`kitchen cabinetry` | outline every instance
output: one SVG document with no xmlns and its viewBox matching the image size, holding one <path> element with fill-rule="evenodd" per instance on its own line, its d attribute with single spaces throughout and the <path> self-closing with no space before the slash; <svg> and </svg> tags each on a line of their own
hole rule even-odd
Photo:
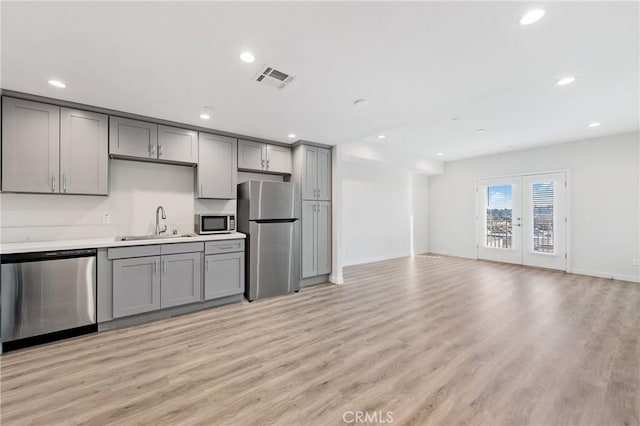
<svg viewBox="0 0 640 426">
<path fill-rule="evenodd" d="M 124 158 L 187 164 L 194 164 L 198 162 L 198 143 L 197 132 L 189 130 L 161 125 L 148 122 L 112 116 L 110 117 L 109 152 L 111 156 Z"/>
<path fill-rule="evenodd" d="M 128 247 L 109 249 L 108 257 L 113 260 L 113 318 L 117 318 L 200 301 L 201 297 L 201 258 L 204 245 L 200 243 L 177 244 Z"/>
<path fill-rule="evenodd" d="M 308 200 L 331 200 L 331 150 L 312 146 L 302 145 L 302 149 L 301 180 L 301 188 L 302 198 Z"/>
<path fill-rule="evenodd" d="M 201 253 L 185 253 L 162 256 L 161 260 L 162 264 L 161 283 L 161 308 L 163 308 L 201 301 Z"/>
<path fill-rule="evenodd" d="M 150 256 L 137 258 L 119 259 L 113 261 L 113 317 L 117 318 L 156 310 L 161 308 L 160 293 L 160 256 Z"/>
<path fill-rule="evenodd" d="M 301 186 L 302 207 L 301 224 L 301 273 L 302 277 L 301 286 L 315 284 L 323 281 L 326 275 L 331 273 L 331 244 L 332 240 L 331 221 L 331 167 L 331 147 L 303 144 L 295 144 L 293 151 L 293 173 L 290 180 Z"/>
<path fill-rule="evenodd" d="M 244 170 L 283 174 L 291 174 L 292 170 L 292 163 L 291 149 L 287 147 L 245 140 L 238 140 L 238 168 Z"/>
<path fill-rule="evenodd" d="M 65 108 L 61 108 L 60 124 L 60 192 L 72 194 L 88 194 L 107 195 L 109 190 L 108 157 L 108 115 Z"/>
<path fill-rule="evenodd" d="M 13 192 L 53 193 L 108 195 L 108 186 L 107 115 L 99 114 L 13 98 L 3 97 L 2 142 L 2 190 Z"/>
<path fill-rule="evenodd" d="M 207 243 L 205 247 L 204 299 L 207 300 L 244 293 L 245 272 L 244 247 L 244 240 L 231 240 L 229 241 L 223 241 Z"/>
<path fill-rule="evenodd" d="M 306 278 L 330 273 L 331 269 L 331 203 L 326 201 L 302 201 L 302 277 Z"/>
<path fill-rule="evenodd" d="M 179 128 L 159 125 L 158 130 L 157 151 L 159 160 L 163 160 L 186 163 L 198 163 L 198 150 L 199 146 L 198 139 L 198 132 Z"/>
<path fill-rule="evenodd" d="M 229 199 L 236 199 L 236 191 L 238 160 L 237 153 L 237 139 L 211 134 L 201 132 L 198 137 L 199 143 L 199 157 L 196 175 L 196 193 L 198 198 Z"/>
</svg>

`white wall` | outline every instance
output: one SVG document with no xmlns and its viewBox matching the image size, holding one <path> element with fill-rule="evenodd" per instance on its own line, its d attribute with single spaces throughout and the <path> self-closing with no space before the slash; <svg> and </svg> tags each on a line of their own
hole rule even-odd
<svg viewBox="0 0 640 426">
<path fill-rule="evenodd" d="M 112 237 L 119 235 L 133 235 L 153 233 L 155 225 L 155 213 L 157 205 L 163 205 L 166 211 L 170 231 L 175 227 L 182 233 L 194 231 L 194 213 L 236 213 L 236 200 L 195 200 L 194 195 L 194 168 L 181 166 L 120 160 L 111 160 L 111 188 L 109 197 L 35 194 L 0 194 L 1 217 L 0 230 L 0 242 L 10 242 Z M 102 224 L 103 213 L 111 214 L 111 224 Z"/>
<path fill-rule="evenodd" d="M 391 162 L 350 157 L 346 157 L 341 166 L 342 187 L 342 238 L 343 262 L 344 266 L 412 255 L 412 252 L 423 253 L 427 251 L 427 190 L 428 178 L 425 174 L 412 172 Z"/>
<path fill-rule="evenodd" d="M 589 275 L 609 277 L 640 282 L 640 272 L 638 267 L 632 265 L 632 259 L 640 259 L 640 133 L 630 133 L 484 157 L 445 163 L 444 174 L 429 177 L 429 252 L 472 258 L 476 258 L 475 223 L 475 184 L 478 178 L 505 175 L 568 169 L 570 178 L 569 197 L 570 256 L 571 272 Z"/>
</svg>

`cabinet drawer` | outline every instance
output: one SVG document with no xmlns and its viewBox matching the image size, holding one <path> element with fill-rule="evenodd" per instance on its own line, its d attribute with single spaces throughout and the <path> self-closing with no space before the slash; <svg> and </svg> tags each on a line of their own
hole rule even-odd
<svg viewBox="0 0 640 426">
<path fill-rule="evenodd" d="M 238 240 L 233 240 L 213 241 L 205 243 L 205 254 L 231 253 L 232 252 L 244 252 L 245 243 L 243 239 L 236 239 Z"/>
<path fill-rule="evenodd" d="M 161 245 L 160 251 L 162 255 L 171 254 L 202 252 L 204 249 L 204 242 L 193 242 L 191 243 L 185 243 L 165 244 Z"/>
<path fill-rule="evenodd" d="M 110 260 L 114 259 L 129 258 L 160 255 L 160 245 L 148 245 L 146 246 L 137 246 L 125 247 L 109 248 L 107 254 L 108 259 Z"/>
</svg>

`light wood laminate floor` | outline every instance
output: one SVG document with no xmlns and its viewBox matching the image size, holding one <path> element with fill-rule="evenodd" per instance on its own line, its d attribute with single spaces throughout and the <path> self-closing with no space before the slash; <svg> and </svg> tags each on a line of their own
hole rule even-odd
<svg viewBox="0 0 640 426">
<path fill-rule="evenodd" d="M 487 262 L 434 256 L 418 256 L 347 268 L 344 286 L 323 285 L 305 289 L 298 294 L 258 302 L 233 305 L 7 354 L 1 357 L 1 424 L 115 424 L 338 425 L 347 411 L 392 414 L 394 424 L 483 425 L 640 425 L 640 285 L 636 284 Z"/>
</svg>

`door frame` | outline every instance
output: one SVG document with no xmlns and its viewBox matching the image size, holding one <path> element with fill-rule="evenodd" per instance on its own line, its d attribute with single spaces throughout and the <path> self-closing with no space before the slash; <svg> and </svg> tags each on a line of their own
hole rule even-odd
<svg viewBox="0 0 640 426">
<path fill-rule="evenodd" d="M 572 273 L 571 254 L 571 227 L 572 223 L 571 218 L 571 175 L 569 169 L 551 169 L 553 170 L 535 171 L 487 176 L 475 177 L 475 201 L 474 205 L 475 231 L 475 243 L 476 247 L 475 251 L 476 255 L 474 259 L 479 260 L 479 247 L 480 223 L 477 208 L 479 201 L 480 194 L 478 190 L 478 183 L 483 180 L 494 179 L 511 179 L 516 177 L 531 176 L 558 173 L 565 173 L 567 184 L 565 190 L 565 212 L 567 220 L 566 225 L 566 240 L 565 244 L 566 248 L 566 273 Z"/>
</svg>

